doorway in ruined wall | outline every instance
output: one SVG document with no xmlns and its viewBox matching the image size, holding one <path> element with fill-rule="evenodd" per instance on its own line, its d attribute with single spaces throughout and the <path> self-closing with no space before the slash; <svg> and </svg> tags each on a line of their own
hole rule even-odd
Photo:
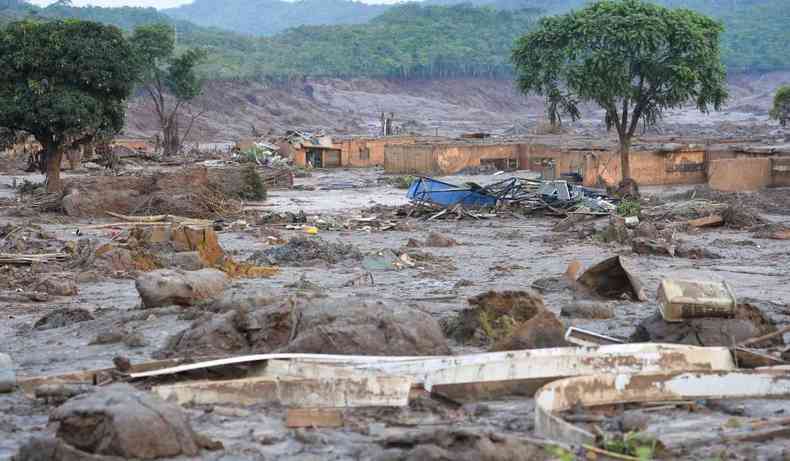
<svg viewBox="0 0 790 461">
<path fill-rule="evenodd" d="M 317 149 L 308 149 L 306 153 L 306 158 L 307 164 L 315 168 L 323 168 L 323 158 L 321 150 Z"/>
</svg>

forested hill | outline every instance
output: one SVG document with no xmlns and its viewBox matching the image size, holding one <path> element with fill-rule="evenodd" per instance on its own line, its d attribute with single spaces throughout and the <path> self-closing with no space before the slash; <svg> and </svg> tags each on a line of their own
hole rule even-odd
<svg viewBox="0 0 790 461">
<path fill-rule="evenodd" d="M 293 27 L 304 25 L 362 24 L 385 12 L 390 7 L 386 5 L 374 5 L 348 0 L 302 0 L 295 2 L 280 0 L 195 0 L 193 3 L 161 11 L 174 18 L 189 21 L 202 26 L 217 27 L 240 33 L 261 36 L 269 36 Z"/>
<path fill-rule="evenodd" d="M 197 25 L 187 21 L 173 19 L 152 8 L 128 8 L 73 7 L 59 3 L 46 8 L 37 8 L 16 0 L 0 0 L 0 22 L 22 16 L 81 18 L 114 24 L 129 30 L 138 25 L 155 22 L 168 22 L 173 25 L 180 46 L 199 46 L 210 50 L 209 61 L 201 70 L 209 78 L 284 79 L 305 76 L 339 77 L 434 78 L 476 76 L 510 77 L 509 58 L 514 39 L 529 30 L 541 14 L 561 12 L 584 5 L 585 0 L 471 0 L 479 4 L 497 6 L 474 7 L 469 4 L 450 6 L 424 6 L 409 4 L 388 7 L 385 12 L 363 24 L 308 26 L 292 28 L 270 37 L 255 37 Z M 790 53 L 786 50 L 790 39 L 790 0 L 657 0 L 670 6 L 686 6 L 721 19 L 726 29 L 723 46 L 725 63 L 731 71 L 766 71 L 790 68 Z M 431 2 L 453 3 L 457 0 L 427 0 Z M 332 1 L 351 3 L 344 0 L 304 0 L 317 2 Z M 542 9 L 512 9 L 524 5 Z M 224 10 L 219 6 L 214 13 L 219 18 Z M 218 0 L 198 0 L 222 5 Z M 266 16 L 262 10 L 256 17 Z"/>
</svg>

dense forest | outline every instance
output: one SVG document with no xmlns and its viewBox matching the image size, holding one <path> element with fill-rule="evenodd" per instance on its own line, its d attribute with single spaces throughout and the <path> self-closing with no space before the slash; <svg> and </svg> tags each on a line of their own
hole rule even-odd
<svg viewBox="0 0 790 461">
<path fill-rule="evenodd" d="M 389 9 L 387 5 L 371 5 L 355 1 L 341 0 L 304 0 L 293 2 L 278 0 L 223 0 L 219 6 L 217 0 L 195 0 L 193 3 L 162 11 L 173 18 L 189 21 L 197 25 L 222 28 L 240 33 L 261 36 L 269 36 L 293 27 L 305 25 L 328 25 L 365 23 Z"/>
<path fill-rule="evenodd" d="M 150 8 L 129 8 L 73 7 L 64 1 L 45 8 L 34 7 L 19 0 L 0 0 L 0 22 L 31 15 L 40 18 L 67 17 L 110 23 L 129 30 L 140 24 L 166 22 L 172 25 L 180 47 L 199 46 L 209 50 L 209 60 L 200 70 L 209 78 L 288 79 L 306 76 L 347 77 L 430 78 L 470 76 L 510 77 L 511 69 L 509 58 L 514 39 L 528 30 L 541 14 L 556 13 L 583 6 L 587 0 L 474 0 L 453 6 L 406 4 L 381 8 L 384 12 L 362 24 L 328 25 L 304 25 L 288 29 L 269 37 L 255 37 L 172 18 L 163 12 Z M 724 61 L 731 71 L 766 71 L 790 68 L 790 54 L 786 51 L 790 38 L 790 11 L 787 0 L 656 0 L 668 6 L 692 8 L 722 20 L 726 29 L 723 40 Z M 275 3 L 279 0 L 197 0 L 202 5 L 218 5 L 214 10 L 204 14 L 214 17 L 217 25 L 227 25 L 223 21 L 234 8 L 252 4 Z M 337 7 L 332 20 L 326 11 L 301 11 L 299 21 L 312 21 L 317 18 L 334 21 L 343 16 L 343 8 Z M 346 0 L 305 0 L 293 5 L 331 1 L 353 8 L 359 4 Z M 248 15 L 263 24 L 267 11 Z M 425 3 L 455 4 L 458 0 L 429 0 Z"/>
</svg>

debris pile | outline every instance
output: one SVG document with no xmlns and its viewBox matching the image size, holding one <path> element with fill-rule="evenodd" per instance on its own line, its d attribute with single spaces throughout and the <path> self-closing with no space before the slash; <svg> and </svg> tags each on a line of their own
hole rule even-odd
<svg viewBox="0 0 790 461">
<path fill-rule="evenodd" d="M 335 264 L 341 261 L 350 259 L 359 261 L 363 256 L 359 249 L 351 244 L 335 243 L 326 241 L 319 237 L 312 237 L 298 236 L 293 238 L 286 244 L 253 253 L 247 261 L 260 265 L 289 265 L 306 266 L 321 262 Z"/>
</svg>

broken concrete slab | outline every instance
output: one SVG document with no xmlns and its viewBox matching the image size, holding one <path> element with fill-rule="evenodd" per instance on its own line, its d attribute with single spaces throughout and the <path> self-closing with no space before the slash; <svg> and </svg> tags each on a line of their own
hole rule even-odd
<svg viewBox="0 0 790 461">
<path fill-rule="evenodd" d="M 657 299 L 662 317 L 669 322 L 680 322 L 692 318 L 715 317 L 726 318 L 735 316 L 737 302 L 734 292 L 725 281 L 714 282 L 708 281 L 698 281 L 665 279 L 659 284 Z"/>
<path fill-rule="evenodd" d="M 197 271 L 188 271 L 164 269 L 145 273 L 138 277 L 135 283 L 137 290 L 141 297 L 144 308 L 150 308 L 171 305 L 191 306 L 199 302 L 219 296 L 226 289 L 228 282 L 227 274 L 215 269 L 204 269 Z"/>
<path fill-rule="evenodd" d="M 614 317 L 614 306 L 606 302 L 594 301 L 575 300 L 563 306 L 561 310 L 561 316 L 584 319 L 609 319 Z"/>
<path fill-rule="evenodd" d="M 596 294 L 602 297 L 612 299 L 619 299 L 624 295 L 639 301 L 647 301 L 646 293 L 640 280 L 629 266 L 627 259 L 621 256 L 616 256 L 605 260 L 586 270 L 578 280 L 580 284 L 590 289 Z"/>
<path fill-rule="evenodd" d="M 585 429 L 564 420 L 560 414 L 577 406 L 586 407 L 628 403 L 665 402 L 707 399 L 790 398 L 790 381 L 786 370 L 765 369 L 758 371 L 705 371 L 650 374 L 596 374 L 554 381 L 541 388 L 536 395 L 535 427 L 539 435 L 558 441 L 582 445 L 595 443 L 596 436 Z"/>
<path fill-rule="evenodd" d="M 75 397 L 51 413 L 50 420 L 59 424 L 57 437 L 76 449 L 92 454 L 116 456 L 124 458 L 152 459 L 179 456 L 197 456 L 200 450 L 199 437 L 193 430 L 186 415 L 179 408 L 125 384 L 115 384 L 95 392 Z"/>
<path fill-rule="evenodd" d="M 154 387 L 153 392 L 166 400 L 176 402 L 181 405 L 190 404 L 229 404 L 250 405 L 274 403 L 288 407 L 305 408 L 402 407 L 407 405 L 412 382 L 412 378 L 395 376 L 360 375 L 334 379 L 308 379 L 283 377 L 273 378 L 263 377 L 218 381 L 188 382 Z"/>
</svg>

